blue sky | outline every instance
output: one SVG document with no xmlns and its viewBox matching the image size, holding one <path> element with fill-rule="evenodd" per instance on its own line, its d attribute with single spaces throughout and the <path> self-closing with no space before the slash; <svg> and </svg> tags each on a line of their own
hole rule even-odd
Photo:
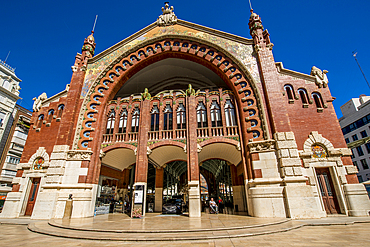
<svg viewBox="0 0 370 247">
<path fill-rule="evenodd" d="M 1 15 L 2 21 L 0 36 L 0 59 L 4 60 L 10 50 L 10 55 L 7 61 L 9 65 L 16 68 L 16 74 L 21 80 L 21 93 L 22 101 L 17 102 L 28 109 L 32 109 L 32 99 L 44 92 L 51 96 L 63 90 L 70 81 L 72 73 L 70 68 L 73 64 L 76 53 L 81 51 L 84 38 L 88 36 L 92 28 L 95 15 L 99 15 L 95 31 L 96 54 L 104 50 L 155 21 L 160 14 L 165 1 L 85 1 L 57 0 L 51 1 L 43 0 L 27 1 L 13 0 L 3 6 Z M 269 30 L 271 40 L 275 45 L 273 50 L 276 62 L 283 62 L 285 68 L 309 74 L 312 66 L 328 70 L 329 85 L 332 95 L 337 99 L 333 102 L 338 116 L 342 116 L 339 107 L 352 98 L 363 94 L 370 95 L 370 91 L 352 55 L 352 51 L 357 50 L 357 57 L 364 72 L 370 81 L 370 52 L 368 43 L 370 20 L 369 14 L 370 0 L 355 0 L 351 1 L 337 0 L 313 0 L 309 1 L 295 0 L 274 1 L 270 0 L 252 0 L 254 11 L 261 16 L 264 27 Z M 190 0 L 186 1 L 172 0 L 169 4 L 174 6 L 176 15 L 181 19 L 244 37 L 250 38 L 248 23 L 250 14 L 248 1 Z"/>
</svg>

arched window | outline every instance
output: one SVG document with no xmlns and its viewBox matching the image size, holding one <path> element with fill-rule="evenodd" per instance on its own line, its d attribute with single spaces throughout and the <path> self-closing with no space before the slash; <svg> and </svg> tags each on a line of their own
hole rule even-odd
<svg viewBox="0 0 370 247">
<path fill-rule="evenodd" d="M 184 103 L 180 103 L 177 109 L 177 113 L 176 111 L 177 117 L 177 129 L 186 129 L 186 115 L 185 108 L 183 104 Z"/>
<path fill-rule="evenodd" d="M 138 132 L 139 126 L 140 111 L 138 107 L 137 105 L 133 111 L 132 116 L 132 125 L 131 132 Z"/>
<path fill-rule="evenodd" d="M 41 128 L 42 123 L 44 119 L 44 114 L 40 114 L 42 115 L 39 115 L 37 123 L 37 128 Z"/>
<path fill-rule="evenodd" d="M 159 110 L 157 106 L 155 106 L 157 105 L 153 106 L 151 113 L 151 129 L 149 130 L 154 131 L 158 131 L 159 129 Z"/>
<path fill-rule="evenodd" d="M 285 85 L 284 88 L 286 92 L 289 102 L 290 103 L 294 103 L 294 91 L 292 86 L 290 85 Z"/>
<path fill-rule="evenodd" d="M 109 114 L 108 117 L 106 130 L 106 134 L 113 134 L 115 121 L 115 111 L 112 109 Z"/>
<path fill-rule="evenodd" d="M 221 113 L 220 108 L 216 100 L 213 100 L 211 104 L 210 110 L 211 116 L 212 127 L 220 127 L 222 126 Z"/>
<path fill-rule="evenodd" d="M 59 105 L 58 108 L 58 113 L 57 118 L 61 118 L 64 108 L 64 107 L 63 103 L 62 105 Z"/>
<path fill-rule="evenodd" d="M 54 110 L 52 109 L 48 111 L 48 122 L 50 123 L 52 120 L 54 114 Z"/>
<path fill-rule="evenodd" d="M 10 84 L 10 82 L 6 79 L 5 79 L 2 84 L 2 87 L 9 90 Z"/>
<path fill-rule="evenodd" d="M 230 99 L 227 99 L 225 105 L 225 114 L 226 126 L 236 126 L 237 124 L 236 122 L 235 109 Z"/>
<path fill-rule="evenodd" d="M 206 108 L 203 102 L 199 102 L 197 109 L 197 116 L 198 128 L 203 128 L 208 127 L 207 119 L 207 115 Z"/>
<path fill-rule="evenodd" d="M 173 112 L 171 107 L 170 104 L 166 104 L 166 106 L 164 110 L 164 130 L 172 130 L 173 128 Z"/>
<path fill-rule="evenodd" d="M 127 123 L 127 119 L 128 113 L 126 109 L 123 109 L 120 115 L 119 126 L 119 131 L 117 132 L 122 133 L 126 133 Z"/>
<path fill-rule="evenodd" d="M 317 108 L 321 108 L 321 109 L 323 108 L 323 104 L 322 99 L 320 95 L 321 94 L 314 92 L 316 93 L 312 93 L 312 96 L 316 105 Z"/>
<path fill-rule="evenodd" d="M 298 92 L 301 99 L 302 104 L 303 104 L 305 105 L 303 106 L 308 105 L 308 97 L 307 93 L 305 89 L 300 88 L 299 90 L 298 88 Z"/>
</svg>

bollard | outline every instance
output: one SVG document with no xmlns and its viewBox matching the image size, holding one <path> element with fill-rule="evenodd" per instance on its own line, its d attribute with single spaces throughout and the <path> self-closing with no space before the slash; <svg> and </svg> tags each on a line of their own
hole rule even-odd
<svg viewBox="0 0 370 247">
<path fill-rule="evenodd" d="M 70 219 L 72 215 L 73 205 L 73 201 L 72 194 L 70 194 L 69 197 L 66 202 L 64 214 L 63 219 Z"/>
</svg>

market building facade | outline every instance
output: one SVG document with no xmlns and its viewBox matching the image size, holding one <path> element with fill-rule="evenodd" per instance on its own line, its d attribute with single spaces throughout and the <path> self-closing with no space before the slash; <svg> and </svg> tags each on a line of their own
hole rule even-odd
<svg viewBox="0 0 370 247">
<path fill-rule="evenodd" d="M 33 219 L 63 218 L 67 201 L 73 201 L 72 218 L 93 216 L 99 206 L 110 201 L 120 202 L 127 199 L 133 213 L 161 211 L 164 198 L 180 195 L 186 200 L 190 217 L 201 217 L 201 197 L 220 197 L 235 211 L 247 211 L 249 215 L 259 217 L 317 218 L 333 214 L 367 216 L 370 209 L 370 203 L 363 185 L 358 183 L 356 167 L 352 164 L 350 151 L 346 146 L 334 109 L 325 71 L 313 67 L 310 75 L 289 70 L 274 61 L 269 33 L 263 27 L 260 17 L 252 12 L 249 23 L 252 39 L 236 36 L 178 19 L 167 3 L 157 21 L 99 54 L 95 55 L 95 40 L 92 33 L 85 39 L 81 54 L 77 54 L 70 83 L 65 90 L 49 98 L 44 93 L 35 100 L 30 132 L 11 192 L 8 196 L 1 217 L 17 217 L 29 214 Z"/>
</svg>

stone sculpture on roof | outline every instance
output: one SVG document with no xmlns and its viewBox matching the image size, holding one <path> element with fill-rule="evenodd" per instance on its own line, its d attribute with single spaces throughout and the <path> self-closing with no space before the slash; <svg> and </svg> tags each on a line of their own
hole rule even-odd
<svg viewBox="0 0 370 247">
<path fill-rule="evenodd" d="M 40 95 L 40 96 L 33 98 L 34 102 L 33 106 L 33 110 L 34 112 L 38 112 L 40 109 L 42 105 L 42 102 L 47 99 L 47 96 L 45 92 Z"/>
<path fill-rule="evenodd" d="M 165 7 L 162 7 L 162 15 L 159 16 L 157 20 L 157 24 L 160 26 L 168 26 L 173 25 L 177 23 L 177 16 L 173 13 L 174 8 L 172 5 L 169 9 L 169 5 L 168 2 L 165 2 Z"/>
<path fill-rule="evenodd" d="M 317 86 L 320 88 L 322 87 L 326 88 L 328 83 L 328 79 L 326 75 L 327 72 L 328 74 L 328 71 L 326 70 L 321 71 L 320 69 L 314 66 L 313 66 L 311 70 L 311 75 L 314 76 L 315 76 L 316 81 L 315 81 Z"/>
</svg>

